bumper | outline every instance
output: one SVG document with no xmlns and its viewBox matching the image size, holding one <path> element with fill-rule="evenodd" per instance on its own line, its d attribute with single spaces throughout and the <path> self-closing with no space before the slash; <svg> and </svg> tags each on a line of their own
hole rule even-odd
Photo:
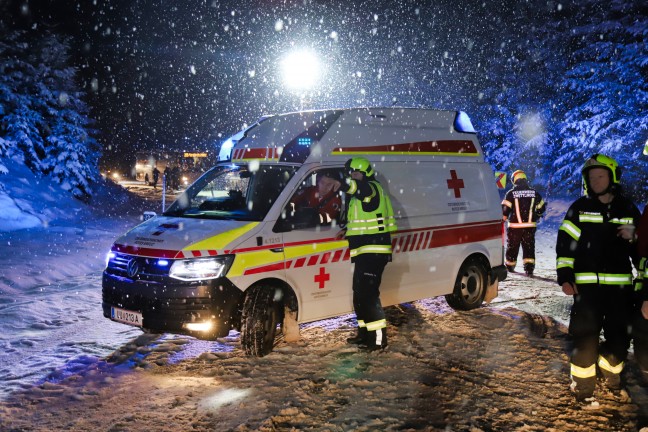
<svg viewBox="0 0 648 432">
<path fill-rule="evenodd" d="M 116 275 L 104 272 L 102 283 L 102 305 L 104 317 L 111 319 L 111 306 L 142 313 L 142 329 L 156 333 L 169 333 L 190 335 L 202 339 L 213 339 L 227 335 L 231 329 L 238 328 L 240 319 L 240 305 L 244 294 L 227 279 L 223 278 L 197 283 L 180 282 L 169 278 L 161 282 L 136 281 Z M 193 331 L 186 328 L 187 323 L 209 322 L 213 324 L 209 331 Z"/>
</svg>

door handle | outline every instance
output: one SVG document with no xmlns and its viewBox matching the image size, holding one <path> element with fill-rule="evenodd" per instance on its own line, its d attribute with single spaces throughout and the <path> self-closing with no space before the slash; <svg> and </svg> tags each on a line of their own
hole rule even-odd
<svg viewBox="0 0 648 432">
<path fill-rule="evenodd" d="M 278 253 L 283 252 L 284 248 L 282 247 L 278 247 L 280 248 L 271 248 L 270 251 L 273 252 Z"/>
</svg>

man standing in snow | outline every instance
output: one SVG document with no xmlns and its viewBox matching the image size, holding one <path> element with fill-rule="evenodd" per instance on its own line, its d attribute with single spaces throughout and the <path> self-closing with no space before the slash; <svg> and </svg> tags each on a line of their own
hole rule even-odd
<svg viewBox="0 0 648 432">
<path fill-rule="evenodd" d="M 514 187 L 507 192 L 502 203 L 503 220 L 508 222 L 506 259 L 505 263 L 509 271 L 513 272 L 516 266 L 520 245 L 522 246 L 524 270 L 528 276 L 532 276 L 535 268 L 535 237 L 537 221 L 546 211 L 546 204 L 539 193 L 529 186 L 526 174 L 521 169 L 512 173 L 511 179 Z"/>
<path fill-rule="evenodd" d="M 159 178 L 160 172 L 157 168 L 155 166 L 152 172 L 153 180 L 153 185 L 154 189 L 156 189 Z"/>
<path fill-rule="evenodd" d="M 575 394 L 577 401 L 594 402 L 593 395 L 596 386 L 597 366 L 609 389 L 613 391 L 621 390 L 621 375 L 630 342 L 628 312 L 633 298 L 631 258 L 638 265 L 634 245 L 622 235 L 624 226 L 634 225 L 639 216 L 638 208 L 621 194 L 619 166 L 615 160 L 605 155 L 595 154 L 584 163 L 582 174 L 586 194 L 571 205 L 558 232 L 556 249 L 558 282 L 564 293 L 574 298 L 570 316 L 569 332 L 573 339 L 573 347 L 570 358 L 571 389 Z M 599 345 L 600 331 L 604 331 L 605 341 Z"/>
<path fill-rule="evenodd" d="M 365 347 L 371 351 L 383 349 L 387 346 L 386 321 L 380 298 L 380 287 L 382 275 L 385 267 L 392 257 L 391 235 L 397 228 L 390 200 L 380 184 L 375 178 L 375 172 L 370 162 L 364 157 L 354 157 L 346 162 L 345 167 L 348 173 L 345 184 L 332 179 L 334 192 L 340 190 L 346 194 L 348 198 L 346 237 L 349 243 L 351 261 L 355 264 L 353 278 L 353 303 L 358 325 L 357 335 L 348 339 L 347 342 Z"/>
</svg>

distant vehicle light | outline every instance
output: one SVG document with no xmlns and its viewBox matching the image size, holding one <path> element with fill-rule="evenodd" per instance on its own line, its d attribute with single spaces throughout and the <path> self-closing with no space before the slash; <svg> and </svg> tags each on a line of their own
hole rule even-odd
<svg viewBox="0 0 648 432">
<path fill-rule="evenodd" d="M 160 266 L 164 267 L 169 265 L 169 261 L 164 259 L 160 259 L 157 261 L 157 265 Z"/>
<path fill-rule="evenodd" d="M 120 174 L 116 172 L 115 171 L 112 175 L 113 178 L 116 179 L 120 178 Z"/>
</svg>

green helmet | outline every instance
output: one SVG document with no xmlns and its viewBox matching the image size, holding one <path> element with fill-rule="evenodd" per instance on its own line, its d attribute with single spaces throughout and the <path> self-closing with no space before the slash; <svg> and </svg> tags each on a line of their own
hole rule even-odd
<svg viewBox="0 0 648 432">
<path fill-rule="evenodd" d="M 613 191 L 619 186 L 621 174 L 621 170 L 616 160 L 608 156 L 600 154 L 594 154 L 588 159 L 586 161 L 581 170 L 582 174 L 583 183 L 585 186 L 586 193 L 589 193 L 590 188 L 588 186 L 588 173 L 591 168 L 603 168 L 608 170 L 610 174 L 610 187 L 602 193 L 604 194 L 609 191 Z"/>
<path fill-rule="evenodd" d="M 366 177 L 371 177 L 375 173 L 371 164 L 366 158 L 362 157 L 355 157 L 348 160 L 345 165 L 347 171 L 359 171 L 365 174 Z"/>
</svg>

